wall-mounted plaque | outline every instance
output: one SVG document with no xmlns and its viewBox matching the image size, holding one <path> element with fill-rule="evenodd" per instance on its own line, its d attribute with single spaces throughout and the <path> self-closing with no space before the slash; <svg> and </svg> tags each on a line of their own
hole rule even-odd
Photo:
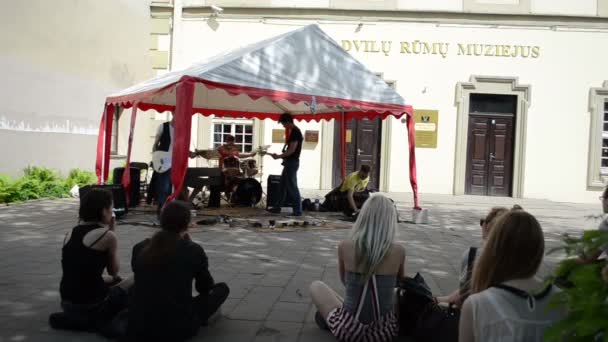
<svg viewBox="0 0 608 342">
<path fill-rule="evenodd" d="M 273 129 L 272 132 L 272 143 L 284 143 L 285 141 L 285 130 L 283 129 Z"/>
<path fill-rule="evenodd" d="M 310 130 L 306 130 L 305 133 L 305 137 L 304 135 L 305 142 L 316 143 L 318 143 L 319 139 L 319 131 L 315 130 L 314 131 Z"/>
<path fill-rule="evenodd" d="M 421 148 L 437 148 L 438 121 L 438 110 L 415 109 L 414 114 L 415 146 Z"/>
<path fill-rule="evenodd" d="M 351 129 L 347 129 L 346 131 L 345 138 L 345 142 L 347 143 L 351 143 L 352 141 L 352 131 Z"/>
</svg>

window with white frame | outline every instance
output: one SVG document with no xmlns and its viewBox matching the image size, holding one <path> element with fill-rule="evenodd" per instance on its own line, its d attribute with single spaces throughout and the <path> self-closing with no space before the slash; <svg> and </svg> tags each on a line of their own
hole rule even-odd
<svg viewBox="0 0 608 342">
<path fill-rule="evenodd" d="M 214 120 L 213 127 L 212 143 L 214 150 L 225 143 L 227 136 L 231 135 L 235 137 L 235 144 L 240 147 L 240 151 L 244 153 L 252 152 L 253 148 L 253 122 L 248 120 L 238 121 L 226 121 Z"/>
<path fill-rule="evenodd" d="M 594 87 L 590 89 L 589 96 L 589 108 L 591 125 L 587 172 L 587 186 L 589 189 L 602 190 L 608 180 L 608 80 L 603 82 L 602 87 Z"/>
<path fill-rule="evenodd" d="M 608 175 L 608 101 L 604 103 L 602 119 L 602 143 L 601 158 L 601 162 L 600 166 L 602 175 Z"/>
</svg>

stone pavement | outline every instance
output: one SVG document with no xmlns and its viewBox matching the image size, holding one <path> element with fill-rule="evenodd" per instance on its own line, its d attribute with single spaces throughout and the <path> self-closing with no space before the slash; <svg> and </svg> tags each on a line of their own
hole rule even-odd
<svg viewBox="0 0 608 342">
<path fill-rule="evenodd" d="M 258 233 L 243 229 L 206 228 L 192 233 L 194 239 L 203 245 L 210 259 L 211 271 L 217 281 L 227 281 L 231 290 L 230 297 L 222 308 L 223 317 L 209 327 L 202 328 L 195 341 L 333 341 L 332 336 L 316 327 L 308 287 L 312 280 L 322 279 L 343 294 L 337 271 L 336 244 L 348 234 L 347 230 L 306 231 L 278 233 Z M 58 288 L 61 275 L 60 248 L 65 232 L 76 224 L 77 201 L 72 199 L 34 201 L 0 208 L 0 342 L 17 341 L 101 341 L 105 339 L 92 334 L 51 330 L 47 324 L 48 314 L 60 310 Z M 480 233 L 478 223 L 490 206 L 519 204 L 536 216 L 543 226 L 548 247 L 559 245 L 559 235 L 565 232 L 575 233 L 596 227 L 598 222 L 585 217 L 600 214 L 600 205 L 588 205 L 557 203 L 540 200 L 520 200 L 464 196 L 423 195 L 423 206 L 430 210 L 430 223 L 426 225 L 400 224 L 398 241 L 407 248 L 406 273 L 412 274 L 420 270 L 436 293 L 447 293 L 456 288 L 461 253 L 470 245 L 479 245 Z M 118 230 L 122 276 L 130 272 L 131 247 L 137 242 L 153 234 L 155 229 L 141 226 L 119 225 Z M 389 194 L 397 201 L 402 217 L 408 218 L 411 205 L 411 194 Z M 543 267 L 543 274 L 556 262 L 557 256 L 548 256 Z"/>
</svg>

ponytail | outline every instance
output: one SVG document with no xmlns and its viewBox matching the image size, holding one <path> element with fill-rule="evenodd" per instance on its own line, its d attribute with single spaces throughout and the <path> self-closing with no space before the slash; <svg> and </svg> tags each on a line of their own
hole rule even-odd
<svg viewBox="0 0 608 342">
<path fill-rule="evenodd" d="M 175 201 L 166 205 L 161 214 L 161 231 L 156 233 L 138 256 L 146 265 L 157 266 L 163 265 L 174 254 L 181 237 L 181 233 L 187 230 L 191 220 L 190 211 L 187 203 L 180 201 Z"/>
</svg>

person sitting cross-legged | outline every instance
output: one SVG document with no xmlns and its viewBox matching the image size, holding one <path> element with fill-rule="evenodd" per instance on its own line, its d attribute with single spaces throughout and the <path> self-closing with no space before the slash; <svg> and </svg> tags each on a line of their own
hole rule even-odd
<svg viewBox="0 0 608 342">
<path fill-rule="evenodd" d="M 115 233 L 115 220 L 112 213 L 113 205 L 113 197 L 111 192 L 103 189 L 92 189 L 82 197 L 79 213 L 80 224 L 66 234 L 63 245 L 61 263 L 63 272 L 60 285 L 61 305 L 64 313 L 51 314 L 50 323 L 54 328 L 80 330 L 94 330 L 105 335 L 109 324 L 116 314 L 127 307 L 128 301 L 128 291 L 134 282 L 132 277 L 122 280 L 118 275 L 120 265 L 117 254 L 118 239 Z M 103 273 L 107 269 L 107 276 Z"/>
<path fill-rule="evenodd" d="M 134 245 L 132 257 L 132 266 L 135 276 L 135 288 L 129 311 L 129 322 L 127 332 L 128 341 L 183 341 L 195 336 L 200 326 L 207 323 L 208 319 L 219 309 L 228 296 L 230 288 L 224 283 L 215 283 L 209 271 L 208 259 L 201 245 L 192 241 L 188 233 L 191 217 L 189 206 L 186 202 L 175 201 L 166 205 L 162 210 L 160 220 L 162 229 L 151 238 Z M 193 280 L 199 295 L 193 298 L 192 293 Z"/>
<path fill-rule="evenodd" d="M 394 309 L 396 281 L 404 275 L 405 249 L 394 242 L 397 228 L 397 214 L 393 201 L 380 194 L 374 194 L 366 201 L 351 231 L 350 238 L 338 244 L 338 261 L 340 278 L 345 286 L 346 296 L 343 300 L 337 293 L 324 283 L 320 281 L 313 282 L 310 287 L 311 298 L 318 311 L 315 318 L 320 327 L 329 329 L 339 341 L 390 341 L 397 335 L 398 323 Z"/>
<path fill-rule="evenodd" d="M 369 183 L 371 169 L 369 165 L 361 165 L 360 170 L 349 174 L 338 187 L 334 189 L 326 195 L 322 208 L 327 211 L 344 211 L 347 216 L 359 213 L 359 209 L 370 196 L 367 187 Z"/>
</svg>

